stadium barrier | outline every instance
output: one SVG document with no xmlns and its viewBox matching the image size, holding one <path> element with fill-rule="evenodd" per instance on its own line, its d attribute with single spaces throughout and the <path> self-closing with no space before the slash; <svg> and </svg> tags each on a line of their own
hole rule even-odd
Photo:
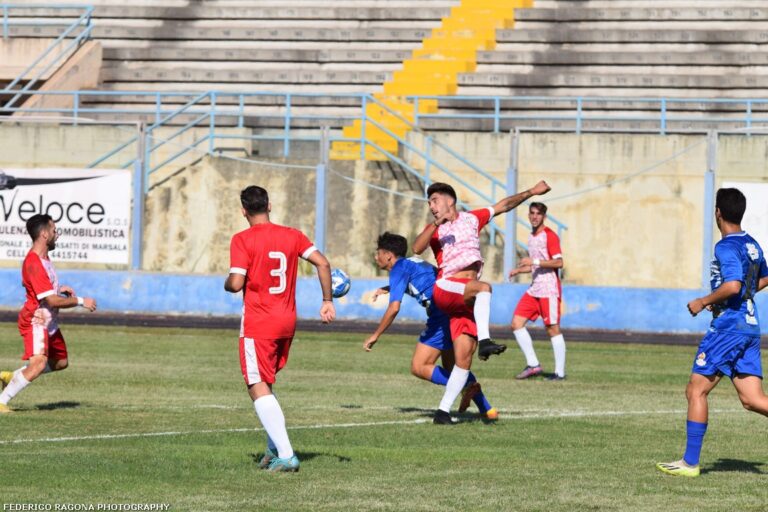
<svg viewBox="0 0 768 512">
<path fill-rule="evenodd" d="M 95 297 L 101 311 L 123 314 L 196 315 L 214 316 L 239 315 L 242 307 L 241 295 L 229 294 L 223 290 L 224 275 L 192 275 L 121 271 L 96 271 L 66 270 L 61 272 L 61 280 L 82 294 Z M 563 329 L 579 329 L 671 333 L 704 333 L 712 316 L 704 313 L 693 319 L 686 309 L 687 302 L 701 294 L 701 290 L 684 290 L 580 286 L 571 285 L 563 287 Z M 373 291 L 388 283 L 383 279 L 353 279 L 352 288 L 346 296 L 336 300 L 337 318 L 347 320 L 379 320 L 387 305 L 386 299 L 371 303 Z M 491 315 L 491 323 L 499 325 L 509 324 L 515 305 L 528 286 L 520 284 L 494 284 Z M 300 319 L 317 319 L 321 296 L 318 280 L 313 277 L 300 277 L 297 282 L 297 313 Z M 24 294 L 18 269 L 0 269 L 0 309 L 19 309 L 23 303 Z M 403 320 L 420 321 L 425 319 L 424 311 L 415 301 L 405 299 L 398 317 Z M 768 302 L 759 295 L 756 301 L 760 317 L 768 320 Z M 763 334 L 768 333 L 768 321 L 762 323 Z"/>
</svg>

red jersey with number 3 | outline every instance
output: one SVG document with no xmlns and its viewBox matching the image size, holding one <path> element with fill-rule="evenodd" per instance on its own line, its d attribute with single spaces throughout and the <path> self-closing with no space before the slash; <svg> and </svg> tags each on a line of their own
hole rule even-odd
<svg viewBox="0 0 768 512">
<path fill-rule="evenodd" d="M 296 318 L 295 292 L 299 257 L 306 259 L 317 249 L 305 235 L 296 229 L 271 223 L 261 223 L 237 234 L 231 239 L 230 254 L 230 273 L 245 275 L 243 316 L 241 324 L 241 337 L 260 339 L 290 338 L 295 334 Z"/>
</svg>

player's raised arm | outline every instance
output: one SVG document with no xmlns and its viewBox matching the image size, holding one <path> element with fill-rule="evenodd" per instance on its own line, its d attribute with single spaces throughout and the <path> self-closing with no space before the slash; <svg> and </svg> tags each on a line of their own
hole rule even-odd
<svg viewBox="0 0 768 512">
<path fill-rule="evenodd" d="M 543 195 L 550 191 L 551 187 L 543 180 L 541 180 L 532 188 L 505 198 L 500 201 L 493 206 L 494 212 L 494 216 L 509 212 L 531 197 L 538 195 Z"/>
<path fill-rule="evenodd" d="M 322 291 L 322 305 L 320 311 L 320 315 L 322 323 L 329 323 L 334 320 L 336 315 L 335 308 L 333 302 L 331 272 L 331 267 L 329 262 L 325 256 L 319 251 L 313 251 L 306 260 L 316 267 Z"/>
</svg>

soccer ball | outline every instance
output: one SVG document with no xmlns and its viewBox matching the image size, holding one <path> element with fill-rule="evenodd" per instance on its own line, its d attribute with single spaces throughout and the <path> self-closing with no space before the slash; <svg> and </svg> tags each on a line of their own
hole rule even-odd
<svg viewBox="0 0 768 512">
<path fill-rule="evenodd" d="M 332 270 L 331 274 L 332 284 L 332 293 L 333 297 L 338 298 L 342 297 L 347 294 L 351 286 L 351 281 L 348 275 L 343 271 L 337 268 Z"/>
</svg>

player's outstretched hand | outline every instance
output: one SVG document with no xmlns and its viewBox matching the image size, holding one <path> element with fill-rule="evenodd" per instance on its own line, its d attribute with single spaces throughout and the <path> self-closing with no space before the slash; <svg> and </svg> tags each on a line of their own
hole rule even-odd
<svg viewBox="0 0 768 512">
<path fill-rule="evenodd" d="M 59 287 L 59 294 L 67 296 L 67 297 L 76 296 L 76 294 L 74 290 L 70 287 L 65 285 L 63 285 Z"/>
<path fill-rule="evenodd" d="M 372 349 L 373 345 L 378 341 L 378 337 L 374 335 L 371 335 L 365 340 L 363 344 L 363 348 L 369 353 Z"/>
<path fill-rule="evenodd" d="M 508 274 L 508 279 L 511 280 L 516 276 L 521 273 L 521 269 L 517 268 L 514 268 L 510 270 Z"/>
<path fill-rule="evenodd" d="M 518 268 L 526 267 L 528 266 L 532 266 L 533 264 L 533 260 L 529 257 L 524 257 L 519 260 L 518 264 Z"/>
<path fill-rule="evenodd" d="M 387 289 L 381 288 L 377 288 L 373 294 L 372 298 L 372 302 L 376 302 L 376 301 L 380 295 L 384 295 L 389 293 Z"/>
<path fill-rule="evenodd" d="M 694 317 L 699 313 L 705 308 L 704 302 L 699 298 L 698 298 L 691 301 L 686 305 L 691 315 Z"/>
<path fill-rule="evenodd" d="M 83 300 L 83 307 L 87 309 L 91 312 L 94 312 L 97 308 L 96 300 L 92 298 L 88 297 L 84 297 Z"/>
<path fill-rule="evenodd" d="M 540 180 L 535 186 L 530 189 L 531 195 L 541 195 L 545 194 L 551 190 L 551 188 L 544 180 Z"/>
<path fill-rule="evenodd" d="M 336 315 L 335 307 L 333 302 L 324 301 L 320 311 L 320 318 L 323 323 L 330 323 L 335 319 Z"/>
</svg>

